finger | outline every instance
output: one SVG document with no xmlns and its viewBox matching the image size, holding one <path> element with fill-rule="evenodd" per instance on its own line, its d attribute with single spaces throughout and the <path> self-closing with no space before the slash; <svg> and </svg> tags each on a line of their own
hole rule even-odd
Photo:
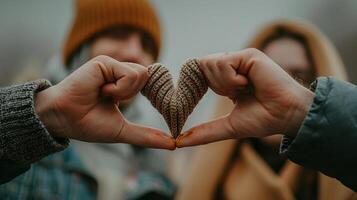
<svg viewBox="0 0 357 200">
<path fill-rule="evenodd" d="M 230 95 L 235 94 L 236 89 L 241 89 L 245 87 L 248 83 L 248 79 L 244 76 L 237 73 L 233 67 L 228 63 L 226 65 L 222 66 L 218 66 L 213 69 L 213 74 L 214 78 L 220 86 L 222 88 L 226 90 L 227 91 L 227 95 Z"/>
<path fill-rule="evenodd" d="M 114 98 L 115 99 L 120 100 L 127 99 L 135 95 L 139 91 L 134 85 L 136 81 L 130 77 L 126 76 L 125 76 L 121 78 L 114 83 L 110 83 L 106 84 L 102 87 L 102 93 L 106 96 L 110 96 Z"/>
<path fill-rule="evenodd" d="M 88 63 L 93 63 L 93 65 L 88 65 L 94 67 L 94 69 L 99 69 L 100 71 L 96 73 L 98 73 L 102 75 L 104 81 L 103 85 L 105 83 L 115 83 L 117 79 L 118 80 L 125 76 L 134 72 L 134 70 L 130 68 L 127 64 L 120 62 L 110 57 L 106 56 L 97 56 Z"/>
<path fill-rule="evenodd" d="M 163 132 L 157 129 L 141 126 L 127 122 L 125 123 L 124 123 L 123 127 L 118 137 L 118 142 L 132 144 L 151 148 L 166 149 L 173 150 L 176 148 L 175 144 L 175 140 L 170 136 L 167 135 Z"/>
<path fill-rule="evenodd" d="M 228 64 L 223 67 L 217 67 L 215 68 L 213 73 L 218 77 L 215 78 L 219 79 L 223 79 L 221 80 L 224 81 L 225 85 L 227 85 L 227 83 L 232 86 L 237 87 L 242 87 L 247 85 L 248 84 L 248 80 L 246 76 L 242 75 L 237 73 L 236 69 L 230 64 Z"/>
<path fill-rule="evenodd" d="M 271 86 L 280 85 L 286 82 L 291 82 L 292 77 L 286 76 L 287 74 L 281 67 L 262 52 L 256 49 L 250 48 L 249 49 L 245 49 L 241 51 L 227 55 L 228 59 L 232 60 L 234 64 L 233 66 L 239 74 L 249 77 L 249 79 L 253 85 L 259 84 L 258 88 L 266 88 L 267 85 Z"/>
<path fill-rule="evenodd" d="M 215 62 L 207 62 L 204 67 L 200 67 L 200 68 L 208 82 L 209 87 L 216 93 L 220 95 L 226 96 L 228 95 L 229 97 L 229 90 L 227 90 L 227 85 L 225 80 L 224 82 L 225 77 L 222 77 L 220 72 L 216 70 L 217 66 L 216 68 Z"/>
<path fill-rule="evenodd" d="M 144 87 L 149 78 L 149 75 L 148 68 L 138 64 L 134 63 L 126 63 L 127 65 L 136 71 L 137 71 L 138 75 L 137 83 L 136 83 L 135 87 L 137 87 L 139 91 L 140 90 Z"/>
<path fill-rule="evenodd" d="M 249 71 L 252 66 L 249 62 L 256 52 L 253 52 L 253 51 L 249 49 L 245 49 L 240 51 L 223 55 L 223 59 L 230 63 L 230 66 L 235 70 L 237 74 L 247 75 Z"/>
<path fill-rule="evenodd" d="M 205 72 L 205 76 L 208 81 L 209 87 L 211 88 L 215 91 L 220 88 L 220 84 L 219 83 L 215 77 L 215 75 L 209 70 L 208 70 Z"/>
<path fill-rule="evenodd" d="M 192 128 L 181 135 L 177 138 L 176 143 L 176 147 L 180 148 L 182 147 L 200 145 L 218 141 L 235 138 L 235 134 L 229 122 L 227 117 L 223 117 L 200 125 Z"/>
<path fill-rule="evenodd" d="M 110 57 L 106 56 L 97 56 L 86 63 L 68 76 L 65 80 L 61 82 L 63 84 L 68 83 L 72 83 L 70 84 L 76 83 L 81 85 L 85 82 L 87 83 L 85 88 L 88 90 L 96 91 L 102 88 L 106 84 L 110 83 L 114 83 L 125 75 L 130 68 L 126 67 L 121 63 Z M 70 80 L 72 81 L 65 81 Z"/>
<path fill-rule="evenodd" d="M 143 88 L 147 81 L 149 76 L 147 68 L 138 64 L 132 63 L 120 63 L 122 66 L 123 64 L 126 69 L 126 71 L 123 77 L 117 80 L 115 84 L 114 83 L 108 84 L 103 87 L 103 91 L 105 95 L 113 96 L 115 99 L 122 100 L 130 98 L 134 96 Z M 118 70 L 120 69 L 116 69 L 114 71 Z"/>
<path fill-rule="evenodd" d="M 218 94 L 226 96 L 234 96 L 236 88 L 241 88 L 247 85 L 248 81 L 246 77 L 237 73 L 235 68 L 230 64 L 233 62 L 231 56 L 229 57 L 230 53 L 222 53 L 210 55 L 211 59 L 204 58 L 200 60 L 200 68 L 208 79 L 210 83 L 210 87 Z"/>
<path fill-rule="evenodd" d="M 235 87 L 237 88 L 241 88 L 246 86 L 247 84 L 248 86 L 248 81 L 247 77 L 244 76 L 236 73 L 232 78 L 233 82 L 235 83 Z"/>
</svg>

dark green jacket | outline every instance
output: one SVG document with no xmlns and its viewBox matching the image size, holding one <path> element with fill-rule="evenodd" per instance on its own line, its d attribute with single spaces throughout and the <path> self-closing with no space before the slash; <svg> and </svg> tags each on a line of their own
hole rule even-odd
<svg viewBox="0 0 357 200">
<path fill-rule="evenodd" d="M 320 171 L 328 176 L 336 178 L 348 187 L 357 192 L 357 87 L 346 82 L 340 81 L 330 77 L 324 77 L 319 79 L 312 84 L 312 88 L 315 92 L 315 97 L 309 111 L 304 120 L 295 139 L 284 138 L 282 142 L 282 152 L 287 154 L 291 160 L 305 167 Z"/>
</svg>

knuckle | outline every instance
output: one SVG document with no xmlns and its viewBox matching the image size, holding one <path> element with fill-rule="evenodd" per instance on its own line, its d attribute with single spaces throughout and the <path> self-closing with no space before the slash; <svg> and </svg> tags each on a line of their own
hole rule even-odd
<svg viewBox="0 0 357 200">
<path fill-rule="evenodd" d="M 207 68 L 207 67 L 209 64 L 209 62 L 206 57 L 201 57 L 203 58 L 199 58 L 198 61 L 199 66 L 202 70 L 202 68 Z"/>
<path fill-rule="evenodd" d="M 246 49 L 248 53 L 249 54 L 254 57 L 257 56 L 259 56 L 263 53 L 261 51 L 255 48 L 250 48 Z"/>
<path fill-rule="evenodd" d="M 216 61 L 216 66 L 220 69 L 224 68 L 226 64 L 225 60 L 224 60 L 221 58 Z"/>
<path fill-rule="evenodd" d="M 265 55 L 259 50 L 254 48 L 250 48 L 248 49 L 247 49 L 249 57 L 248 61 L 247 62 L 248 65 L 252 66 L 256 65 L 262 61 L 263 60 Z"/>
<path fill-rule="evenodd" d="M 93 61 L 97 61 L 101 62 L 112 59 L 111 57 L 104 55 L 100 55 L 98 56 L 97 56 L 92 59 Z"/>
<path fill-rule="evenodd" d="M 248 61 L 248 65 L 251 66 L 256 66 L 258 62 L 259 63 L 260 62 L 260 58 L 252 57 L 254 58 L 252 58 Z"/>
<path fill-rule="evenodd" d="M 144 67 L 142 67 L 139 71 L 140 77 L 147 78 L 149 77 L 149 73 L 148 68 Z"/>
<path fill-rule="evenodd" d="M 127 77 L 132 80 L 137 80 L 140 76 L 139 72 L 135 70 L 132 70 L 131 72 L 127 74 Z"/>
</svg>

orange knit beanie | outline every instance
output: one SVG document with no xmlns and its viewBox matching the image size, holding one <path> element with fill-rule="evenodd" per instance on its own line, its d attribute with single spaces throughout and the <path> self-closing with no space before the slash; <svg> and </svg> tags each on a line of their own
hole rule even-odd
<svg viewBox="0 0 357 200">
<path fill-rule="evenodd" d="M 130 26 L 142 30 L 152 37 L 155 45 L 156 45 L 155 59 L 158 57 L 161 44 L 161 37 L 159 21 L 155 11 L 148 1 L 144 0 L 75 0 L 75 9 L 74 20 L 64 45 L 63 50 L 63 62 L 67 65 L 75 52 L 79 49 L 82 44 L 101 32 L 116 26 Z"/>
</svg>

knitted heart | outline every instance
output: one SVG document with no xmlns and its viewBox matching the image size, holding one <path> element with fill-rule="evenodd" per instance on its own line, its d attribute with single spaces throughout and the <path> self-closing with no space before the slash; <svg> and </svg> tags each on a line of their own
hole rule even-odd
<svg viewBox="0 0 357 200">
<path fill-rule="evenodd" d="M 148 67 L 149 75 L 150 78 L 141 92 L 145 96 L 146 96 L 151 103 L 163 116 L 170 129 L 172 135 L 175 139 L 179 135 L 188 117 L 192 112 L 195 107 L 206 92 L 208 88 L 206 80 L 203 74 L 198 67 L 198 61 L 195 59 L 191 59 L 182 65 L 178 81 L 177 88 L 175 88 L 172 79 L 172 77 L 168 69 L 160 63 L 154 64 Z"/>
</svg>

